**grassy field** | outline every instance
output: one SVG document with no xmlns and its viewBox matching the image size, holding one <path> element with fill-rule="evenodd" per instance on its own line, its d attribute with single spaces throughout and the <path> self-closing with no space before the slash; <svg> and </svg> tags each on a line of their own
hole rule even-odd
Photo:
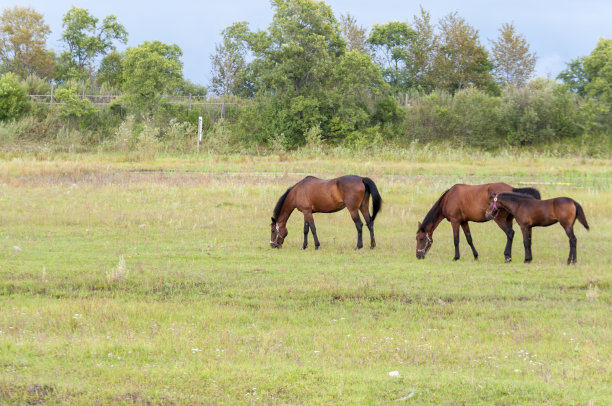
<svg viewBox="0 0 612 406">
<path fill-rule="evenodd" d="M 612 162 L 585 158 L 473 154 L 451 151 L 440 153 L 318 157 L 311 155 L 164 157 L 142 162 L 127 162 L 113 155 L 64 155 L 49 159 L 13 158 L 0 161 L 0 403 L 153 404 L 612 404 L 612 215 Z M 533 264 L 522 264 L 524 251 L 517 225 L 512 264 L 503 262 L 504 235 L 492 222 L 470 226 L 481 259 L 475 262 L 462 234 L 460 260 L 454 263 L 451 229 L 446 221 L 436 231 L 434 245 L 425 261 L 415 259 L 415 229 L 440 194 L 454 183 L 482 183 L 492 181 L 538 187 L 544 197 L 569 196 L 581 202 L 592 229 L 589 233 L 577 223 L 578 265 L 566 267 L 569 241 L 560 226 L 534 229 Z M 307 174 L 330 178 L 347 172 L 373 177 L 385 201 L 376 223 L 377 249 L 355 251 L 356 233 L 347 211 L 314 215 L 322 249 L 301 251 L 303 217 L 294 212 L 283 250 L 269 248 L 269 219 L 280 193 Z M 364 245 L 369 246 L 368 232 L 364 232 Z"/>
</svg>

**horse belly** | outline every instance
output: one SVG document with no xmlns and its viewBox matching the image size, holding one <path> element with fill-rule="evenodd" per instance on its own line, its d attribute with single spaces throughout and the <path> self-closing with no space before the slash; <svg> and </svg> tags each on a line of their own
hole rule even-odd
<svg viewBox="0 0 612 406">
<path fill-rule="evenodd" d="M 311 209 L 313 213 L 319 212 L 326 213 L 333 213 L 341 210 L 346 207 L 343 201 L 338 202 L 331 199 L 320 202 L 312 203 Z"/>
</svg>

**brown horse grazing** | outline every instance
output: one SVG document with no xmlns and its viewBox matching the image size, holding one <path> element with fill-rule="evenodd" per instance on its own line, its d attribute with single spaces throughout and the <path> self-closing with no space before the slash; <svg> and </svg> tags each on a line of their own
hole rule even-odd
<svg viewBox="0 0 612 406">
<path fill-rule="evenodd" d="M 416 238 L 416 255 L 418 259 L 424 259 L 426 254 L 433 244 L 433 233 L 443 219 L 447 219 L 451 223 L 453 231 L 455 251 L 454 260 L 458 260 L 460 256 L 459 249 L 459 227 L 461 226 L 474 255 L 474 259 L 478 259 L 478 253 L 473 244 L 468 222 L 484 222 L 488 220 L 485 215 L 489 199 L 490 193 L 515 192 L 530 195 L 539 200 L 541 195 L 538 190 L 533 188 L 514 188 L 504 183 L 490 183 L 481 185 L 474 185 L 456 184 L 442 194 L 427 214 L 423 222 L 419 222 Z M 504 211 L 495 218 L 495 223 L 506 233 L 507 242 L 504 254 L 506 262 L 511 262 L 511 251 L 514 232 L 512 228 L 512 215 Z"/>
<path fill-rule="evenodd" d="M 577 240 L 572 229 L 576 219 L 589 231 L 589 226 L 582 208 L 579 203 L 568 197 L 561 197 L 545 200 L 537 200 L 525 195 L 514 193 L 495 193 L 491 192 L 489 202 L 489 206 L 486 213 L 487 218 L 495 219 L 502 210 L 509 213 L 514 217 L 521 228 L 525 250 L 525 263 L 531 262 L 532 258 L 531 245 L 531 227 L 540 226 L 546 227 L 559 222 L 565 231 L 569 239 L 570 250 L 567 264 L 576 263 L 577 258 L 576 247 Z"/>
<path fill-rule="evenodd" d="M 357 249 L 363 248 L 362 235 L 362 228 L 363 224 L 359 216 L 360 210 L 370 231 L 371 249 L 376 246 L 373 227 L 375 218 L 381 207 L 382 199 L 375 184 L 370 178 L 351 175 L 348 175 L 329 180 L 324 180 L 309 176 L 305 178 L 287 190 L 279 199 L 274 209 L 271 226 L 271 236 L 270 245 L 274 248 L 280 248 L 288 233 L 286 226 L 287 220 L 296 207 L 304 216 L 304 240 L 302 249 L 307 249 L 307 241 L 308 229 L 312 231 L 316 250 L 320 246 L 314 222 L 313 213 L 319 212 L 326 213 L 336 212 L 346 207 L 349 211 L 357 229 L 358 236 Z M 369 215 L 369 199 L 370 195 L 372 199 L 373 213 Z"/>
</svg>

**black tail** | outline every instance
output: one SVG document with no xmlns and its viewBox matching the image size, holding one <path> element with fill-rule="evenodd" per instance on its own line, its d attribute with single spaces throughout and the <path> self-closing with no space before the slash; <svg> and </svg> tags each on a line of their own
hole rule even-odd
<svg viewBox="0 0 612 406">
<path fill-rule="evenodd" d="M 373 212 L 371 218 L 372 222 L 374 222 L 375 218 L 381 207 L 382 203 L 382 199 L 380 195 L 376 185 L 373 180 L 367 177 L 362 178 L 362 180 L 365 185 L 366 189 L 370 194 L 372 198 Z"/>
<path fill-rule="evenodd" d="M 539 191 L 536 189 L 531 187 L 528 187 L 524 188 L 513 188 L 512 192 L 530 195 L 539 200 L 541 200 L 541 196 Z"/>
<path fill-rule="evenodd" d="M 583 226 L 588 230 L 590 229 L 588 224 L 583 210 L 581 206 L 578 202 L 574 201 L 574 204 L 576 208 L 576 217 Z"/>
</svg>

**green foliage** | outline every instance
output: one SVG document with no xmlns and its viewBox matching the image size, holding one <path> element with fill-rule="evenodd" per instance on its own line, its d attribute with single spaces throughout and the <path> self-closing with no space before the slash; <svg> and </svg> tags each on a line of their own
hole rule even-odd
<svg viewBox="0 0 612 406">
<path fill-rule="evenodd" d="M 44 77 L 51 77 L 55 66 L 55 62 L 51 53 L 45 49 L 47 38 L 51 31 L 49 27 L 45 22 L 42 15 L 31 8 L 14 6 L 14 8 L 5 8 L 0 16 L 0 63 L 6 71 L 15 73 L 22 78 L 34 74 Z"/>
<path fill-rule="evenodd" d="M 438 41 L 436 55 L 433 62 L 432 73 L 432 79 L 438 88 L 452 93 L 458 90 L 472 86 L 487 90 L 494 91 L 495 83 L 490 73 L 493 67 L 492 63 L 488 58 L 488 52 L 480 43 L 477 31 L 464 20 L 455 13 L 448 15 L 439 22 L 441 31 Z"/>
<path fill-rule="evenodd" d="M 373 49 L 381 66 L 384 77 L 394 90 L 399 91 L 405 90 L 415 85 L 413 72 L 408 69 L 412 64 L 411 55 L 412 55 L 411 46 L 416 37 L 416 32 L 406 23 L 396 21 L 380 25 L 374 24 L 367 42 Z"/>
<path fill-rule="evenodd" d="M 568 67 L 560 73 L 557 77 L 557 79 L 561 80 L 568 85 L 571 90 L 577 92 L 578 94 L 583 96 L 586 95 L 585 87 L 588 82 L 588 79 L 584 70 L 583 66 L 584 58 L 577 58 L 568 63 Z"/>
<path fill-rule="evenodd" d="M 27 94 L 40 95 L 45 95 L 50 94 L 51 85 L 50 82 L 35 75 L 30 75 L 21 83 L 25 86 Z"/>
<path fill-rule="evenodd" d="M 601 38 L 596 47 L 588 57 L 584 58 L 583 65 L 585 74 L 589 82 L 585 85 L 585 91 L 589 96 L 594 97 L 612 106 L 612 39 Z"/>
<path fill-rule="evenodd" d="M 539 79 L 529 83 L 525 88 L 507 87 L 502 94 L 501 103 L 501 116 L 502 128 L 508 136 L 508 142 L 512 145 L 526 145 L 557 140 L 563 137 L 570 137 L 576 134 L 576 128 L 573 124 L 577 116 L 577 110 L 574 105 L 566 87 L 557 89 L 554 82 L 543 79 Z"/>
<path fill-rule="evenodd" d="M 506 23 L 499 29 L 500 34 L 498 39 L 492 42 L 492 50 L 493 74 L 499 83 L 504 84 L 509 84 L 520 87 L 525 85 L 533 74 L 536 62 L 536 55 L 529 52 L 529 46 L 525 38 L 521 35 L 516 33 L 514 25 Z"/>
<path fill-rule="evenodd" d="M 26 88 L 21 84 L 17 76 L 12 73 L 7 73 L 0 77 L 0 121 L 11 120 L 16 119 L 23 115 L 27 109 L 29 104 L 29 100 L 26 92 Z"/>
<path fill-rule="evenodd" d="M 490 95 L 486 92 L 475 88 L 469 88 L 460 91 L 455 94 L 452 111 L 455 118 L 455 138 L 464 144 L 470 145 L 478 147 L 491 148 L 497 147 L 501 144 L 500 139 L 500 123 L 499 98 Z"/>
<path fill-rule="evenodd" d="M 150 42 L 146 41 L 137 47 L 126 49 L 122 67 L 122 89 L 126 103 L 135 113 L 146 114 L 150 115 L 158 108 L 162 94 L 172 92 L 183 84 L 182 69 L 183 65 L 180 59 L 183 51 L 176 45 L 168 45 L 158 41 Z"/>
<path fill-rule="evenodd" d="M 119 89 L 123 82 L 122 64 L 124 55 L 116 51 L 112 51 L 102 59 L 98 72 L 98 84 L 107 84 L 113 88 Z"/>
<path fill-rule="evenodd" d="M 287 148 L 294 148 L 305 143 L 305 132 L 316 126 L 320 126 L 323 139 L 339 141 L 360 127 L 369 125 L 374 108 L 372 98 L 385 87 L 378 70 L 368 55 L 358 51 L 347 51 L 345 42 L 341 35 L 339 25 L 329 7 L 323 3 L 310 0 L 286 1 L 273 1 L 275 9 L 274 21 L 267 32 L 250 33 L 245 24 L 236 24 L 226 30 L 226 41 L 241 50 L 244 45 L 254 56 L 254 60 L 240 73 L 242 94 L 254 97 L 256 101 L 254 108 L 264 119 L 259 127 L 265 139 Z M 252 116 L 250 112 L 244 116 L 250 123 Z"/>
<path fill-rule="evenodd" d="M 69 88 L 58 89 L 55 93 L 55 98 L 62 103 L 59 109 L 61 117 L 77 123 L 83 128 L 84 120 L 91 116 L 96 111 L 90 100 L 81 98 L 77 96 L 77 89 L 73 87 Z"/>
<path fill-rule="evenodd" d="M 208 90 L 205 86 L 198 84 L 192 82 L 188 80 L 184 80 L 183 84 L 180 87 L 179 92 L 184 95 L 189 95 L 202 97 L 207 95 Z"/>
<path fill-rule="evenodd" d="M 127 40 L 127 32 L 123 25 L 119 24 L 115 15 L 110 15 L 104 18 L 99 25 L 99 19 L 90 14 L 88 10 L 74 6 L 64 15 L 62 25 L 64 29 L 62 40 L 65 44 L 67 49 L 62 56 L 63 63 L 66 67 L 62 79 L 73 78 L 83 78 L 88 75 L 87 69 L 93 69 L 93 62 L 100 56 L 105 55 L 110 51 L 115 49 L 114 40 L 125 44 Z"/>
</svg>

